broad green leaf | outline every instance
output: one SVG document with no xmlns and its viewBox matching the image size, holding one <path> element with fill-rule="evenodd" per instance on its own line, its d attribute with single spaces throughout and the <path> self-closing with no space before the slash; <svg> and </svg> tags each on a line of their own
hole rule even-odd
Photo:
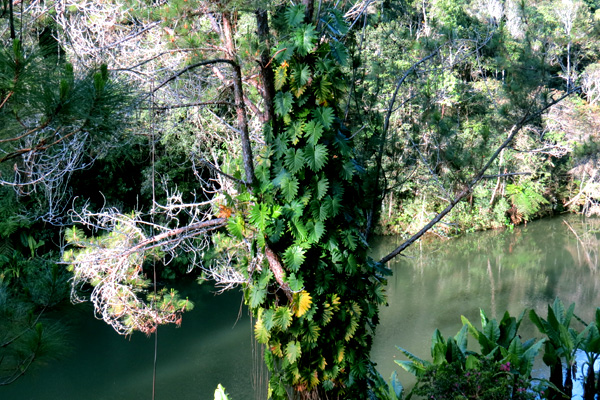
<svg viewBox="0 0 600 400">
<path fill-rule="evenodd" d="M 288 278 L 287 281 L 290 288 L 293 292 L 297 292 L 303 289 L 304 287 L 304 282 L 302 278 L 296 277 L 295 273 L 290 273 Z"/>
<path fill-rule="evenodd" d="M 480 332 L 479 334 L 479 332 L 466 317 L 461 315 L 461 320 L 464 326 L 465 324 L 468 328 L 469 333 L 477 340 L 479 339 Z"/>
<path fill-rule="evenodd" d="M 341 173 L 341 177 L 346 180 L 349 181 L 353 178 L 352 177 L 356 171 L 354 163 L 352 160 L 349 160 L 343 164 Z"/>
<path fill-rule="evenodd" d="M 294 44 L 296 45 L 297 51 L 299 55 L 304 56 L 313 51 L 316 44 L 317 37 L 317 33 L 315 29 L 312 25 L 305 24 L 296 29 L 294 36 Z"/>
<path fill-rule="evenodd" d="M 326 75 L 320 77 L 314 85 L 315 86 L 314 90 L 316 97 L 317 103 L 322 105 L 326 105 L 329 100 L 333 98 L 333 93 L 331 88 L 332 84 L 328 79 Z"/>
<path fill-rule="evenodd" d="M 313 110 L 313 116 L 316 120 L 322 124 L 325 129 L 329 129 L 334 121 L 334 110 L 330 107 L 319 107 Z"/>
<path fill-rule="evenodd" d="M 291 148 L 286 152 L 285 159 L 285 165 L 288 169 L 290 173 L 294 174 L 299 171 L 304 167 L 306 161 L 305 159 L 305 155 L 302 149 L 297 149 Z"/>
<path fill-rule="evenodd" d="M 270 214 L 269 207 L 264 203 L 256 203 L 251 207 L 250 214 L 250 222 L 261 231 L 265 230 L 267 223 L 270 218 Z"/>
<path fill-rule="evenodd" d="M 304 152 L 305 158 L 309 166 L 312 171 L 317 172 L 322 169 L 325 164 L 327 160 L 328 151 L 326 146 L 322 144 L 318 144 L 314 146 L 306 145 Z"/>
<path fill-rule="evenodd" d="M 298 193 L 299 185 L 297 178 L 292 176 L 293 177 L 286 177 L 282 179 L 281 184 L 281 189 L 286 201 L 291 202 L 295 198 Z"/>
<path fill-rule="evenodd" d="M 266 288 L 258 288 L 254 287 L 250 292 L 250 307 L 253 309 L 257 307 L 263 302 L 265 298 L 267 293 Z"/>
<path fill-rule="evenodd" d="M 329 203 L 325 201 L 320 205 L 319 212 L 319 220 L 324 221 L 329 217 L 330 209 L 330 205 Z"/>
<path fill-rule="evenodd" d="M 287 267 L 293 272 L 297 272 L 300 267 L 305 259 L 305 251 L 302 247 L 298 246 L 291 246 L 284 252 L 284 261 Z"/>
<path fill-rule="evenodd" d="M 300 343 L 296 341 L 292 341 L 287 344 L 285 348 L 285 353 L 286 357 L 291 364 L 295 363 L 297 359 L 299 359 L 302 353 Z"/>
<path fill-rule="evenodd" d="M 305 6 L 302 4 L 298 4 L 287 8 L 285 15 L 287 24 L 291 27 L 295 27 L 299 25 L 304 21 L 305 11 Z"/>
<path fill-rule="evenodd" d="M 287 330 L 290 325 L 292 321 L 292 313 L 289 307 L 281 306 L 276 309 L 274 316 L 274 320 L 275 326 L 279 327 L 282 330 Z"/>
<path fill-rule="evenodd" d="M 297 299 L 297 305 L 296 314 L 295 312 L 296 317 L 300 317 L 304 315 L 311 307 L 312 302 L 312 298 L 308 292 L 304 290 L 298 294 Z"/>
<path fill-rule="evenodd" d="M 318 181 L 317 186 L 317 199 L 320 200 L 327 194 L 327 191 L 329 187 L 329 182 L 327 178 L 323 177 Z"/>
<path fill-rule="evenodd" d="M 311 74 L 309 66 L 303 63 L 299 63 L 301 64 L 295 65 L 292 74 L 292 78 L 297 86 L 303 86 L 307 84 L 310 80 Z"/>
<path fill-rule="evenodd" d="M 294 102 L 292 94 L 288 92 L 277 92 L 274 103 L 275 107 L 275 113 L 280 116 L 284 116 L 288 114 Z"/>
<path fill-rule="evenodd" d="M 342 241 L 344 245 L 348 247 L 351 251 L 355 250 L 357 246 L 357 242 L 356 237 L 353 231 L 347 230 L 346 230 L 342 232 Z"/>
<path fill-rule="evenodd" d="M 300 120 L 299 120 L 292 122 L 288 128 L 286 134 L 289 139 L 293 145 L 296 145 L 303 134 L 304 123 Z"/>
<path fill-rule="evenodd" d="M 325 231 L 325 226 L 323 222 L 321 221 L 316 221 L 313 226 L 313 230 L 311 234 L 311 238 L 313 242 L 318 242 L 321 238 L 323 235 Z"/>
<path fill-rule="evenodd" d="M 345 337 L 344 336 L 345 341 L 349 341 L 354 335 L 359 324 L 358 323 L 357 319 L 353 316 L 350 321 L 350 322 L 347 327 Z"/>
<path fill-rule="evenodd" d="M 289 227 L 294 238 L 301 240 L 299 241 L 303 241 L 307 240 L 308 232 L 306 227 L 300 219 L 295 219 L 289 223 L 288 226 Z"/>
<path fill-rule="evenodd" d="M 321 123 L 315 119 L 312 119 L 305 127 L 305 134 L 307 137 L 308 143 L 312 145 L 316 145 L 321 137 L 324 129 Z"/>
<path fill-rule="evenodd" d="M 245 236 L 243 235 L 244 227 L 244 221 L 241 215 L 237 215 L 229 219 L 227 225 L 227 229 L 231 235 L 241 240 Z"/>
<path fill-rule="evenodd" d="M 348 53 L 345 45 L 342 43 L 338 41 L 332 41 L 334 42 L 330 43 L 331 48 L 331 52 L 333 56 L 336 60 L 341 66 L 346 66 L 348 61 Z"/>
</svg>

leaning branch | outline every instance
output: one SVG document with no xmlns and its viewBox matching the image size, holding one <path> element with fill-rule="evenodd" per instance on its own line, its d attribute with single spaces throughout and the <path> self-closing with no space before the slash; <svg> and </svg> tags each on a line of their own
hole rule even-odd
<svg viewBox="0 0 600 400">
<path fill-rule="evenodd" d="M 520 130 L 528 123 L 539 116 L 550 107 L 558 103 L 572 94 L 581 90 L 581 87 L 577 87 L 567 93 L 554 101 L 545 106 L 533 114 L 526 113 L 524 117 L 516 124 L 512 128 L 506 140 L 501 144 L 490 158 L 486 164 L 475 176 L 467 187 L 442 211 L 438 214 L 426 225 L 418 232 L 399 246 L 394 250 L 379 261 L 381 263 L 386 263 L 395 257 L 421 237 L 436 224 L 446 215 L 465 197 L 470 193 L 480 180 L 486 176 L 484 174 L 498 156 L 502 150 L 508 146 Z"/>
<path fill-rule="evenodd" d="M 163 87 L 168 83 L 174 80 L 183 74 L 198 67 L 208 65 L 222 63 L 227 63 L 235 67 L 237 65 L 234 60 L 226 59 L 213 59 L 211 60 L 207 60 L 196 63 L 189 66 L 185 68 L 171 76 L 160 84 L 160 85 L 153 89 L 152 93 L 156 92 Z"/>
</svg>

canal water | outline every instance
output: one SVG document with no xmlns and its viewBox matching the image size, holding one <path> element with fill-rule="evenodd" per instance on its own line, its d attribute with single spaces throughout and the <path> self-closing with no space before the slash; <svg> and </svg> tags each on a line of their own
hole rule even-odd
<svg viewBox="0 0 600 400">
<path fill-rule="evenodd" d="M 464 315 L 479 327 L 479 308 L 484 309 L 488 316 L 500 318 L 506 309 L 514 316 L 524 309 L 534 309 L 542 316 L 546 315 L 546 306 L 558 296 L 567 304 L 576 303 L 575 313 L 585 320 L 591 320 L 600 302 L 599 256 L 600 248 L 600 219 L 584 219 L 574 215 L 538 221 L 509 230 L 474 233 L 451 240 L 428 240 L 417 243 L 390 264 L 395 274 L 389 278 L 387 290 L 389 306 L 381 309 L 381 323 L 377 330 L 372 355 L 384 377 L 389 377 L 393 370 L 399 370 L 400 381 L 410 386 L 412 378 L 393 362 L 403 357 L 396 347 L 401 346 L 423 358 L 429 358 L 430 335 L 438 327 L 446 338 L 461 328 L 460 316 Z M 182 327 L 159 327 L 155 399 L 160 400 L 210 400 L 218 383 L 223 384 L 234 400 L 254 398 L 253 371 L 261 366 L 253 355 L 252 328 L 239 291 L 216 296 L 211 288 L 190 283 L 181 289 L 196 303 L 195 309 L 184 315 Z M 119 336 L 101 321 L 95 320 L 89 307 L 79 305 L 72 308 L 68 319 L 74 321 L 70 334 L 71 350 L 69 355 L 33 370 L 11 385 L 0 388 L 0 400 L 105 400 L 151 400 L 155 340 L 138 333 L 126 338 Z M 378 258 L 390 252 L 401 240 L 393 237 L 376 238 L 373 247 L 374 257 Z M 536 335 L 535 327 L 526 319 L 521 330 L 523 337 Z"/>
</svg>

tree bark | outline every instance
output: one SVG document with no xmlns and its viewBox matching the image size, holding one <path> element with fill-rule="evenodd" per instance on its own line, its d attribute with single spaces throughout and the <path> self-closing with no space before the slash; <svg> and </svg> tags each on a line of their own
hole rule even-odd
<svg viewBox="0 0 600 400">
<path fill-rule="evenodd" d="M 222 16 L 223 35 L 227 53 L 227 55 L 232 62 L 234 95 L 236 109 L 238 128 L 241 134 L 243 161 L 245 172 L 246 184 L 252 186 L 255 180 L 254 175 L 254 170 L 252 150 L 249 135 L 248 125 L 243 93 L 242 80 L 242 75 L 240 66 L 236 59 L 237 54 L 233 37 L 232 14 L 226 11 Z"/>
<path fill-rule="evenodd" d="M 265 102 L 265 116 L 263 122 L 268 122 L 275 123 L 274 102 L 275 91 L 273 70 L 270 66 L 270 59 L 269 54 L 271 45 L 270 42 L 270 36 L 267 11 L 260 9 L 255 12 L 257 24 L 257 33 L 260 41 L 264 46 L 261 52 L 259 61 L 260 71 L 263 87 L 263 98 Z M 275 126 L 272 126 L 274 132 L 276 132 Z"/>
</svg>

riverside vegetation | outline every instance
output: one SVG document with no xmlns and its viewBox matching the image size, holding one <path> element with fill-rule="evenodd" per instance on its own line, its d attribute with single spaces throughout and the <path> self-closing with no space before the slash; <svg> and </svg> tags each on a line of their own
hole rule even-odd
<svg viewBox="0 0 600 400">
<path fill-rule="evenodd" d="M 0 384 L 10 384 L 35 364 L 60 353 L 61 327 L 46 315 L 70 294 L 75 300 L 91 296 L 96 314 L 124 335 L 139 330 L 151 335 L 160 323 L 179 323 L 183 312 L 193 306 L 172 290 L 152 290 L 152 282 L 173 280 L 190 271 L 225 288 L 241 286 L 270 372 L 268 395 L 274 398 L 355 398 L 400 396 L 395 381 L 385 385 L 368 357 L 389 270 L 368 256 L 368 239 L 373 232 L 411 235 L 446 208 L 448 216 L 428 231 L 444 237 L 471 230 L 510 227 L 541 216 L 570 210 L 591 215 L 600 213 L 600 176 L 598 169 L 600 3 L 592 0 L 502 1 L 376 1 L 300 3 L 175 0 L 165 2 L 68 0 L 59 4 L 4 2 L 0 18 L 3 49 L 0 55 L 0 297 Z M 443 390 L 443 382 L 478 388 L 459 371 L 497 375 L 511 395 L 529 395 L 522 381 L 530 378 L 529 358 L 543 343 L 509 341 L 479 355 L 465 353 L 466 333 L 497 342 L 496 327 L 521 322 L 509 316 L 499 322 L 482 317 L 482 332 L 470 325 L 453 340 L 435 339 L 450 359 L 437 353 L 418 390 Z M 562 349 L 551 347 L 550 322 L 532 317 L 547 338 L 544 354 L 554 352 L 554 372 L 559 362 L 573 363 Z M 551 378 L 550 395 L 569 390 Z M 594 323 L 582 331 L 591 338 Z M 563 315 L 555 302 L 554 316 Z"/>
</svg>

